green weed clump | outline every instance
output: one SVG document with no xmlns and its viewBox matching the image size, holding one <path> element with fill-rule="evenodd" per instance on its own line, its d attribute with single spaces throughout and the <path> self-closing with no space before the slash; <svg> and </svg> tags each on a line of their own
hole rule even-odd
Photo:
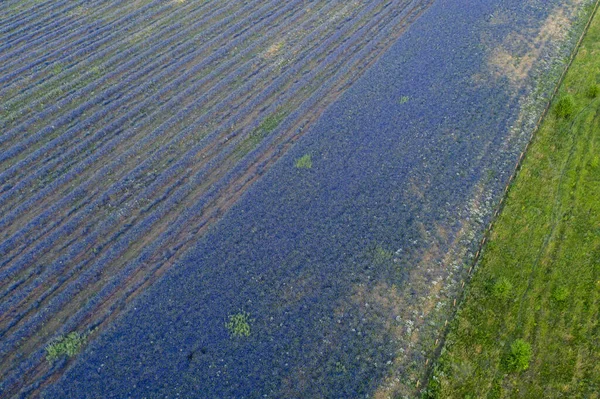
<svg viewBox="0 0 600 399">
<path fill-rule="evenodd" d="M 492 294 L 495 298 L 499 299 L 504 300 L 508 299 L 511 293 L 513 286 L 511 282 L 505 277 L 501 277 L 496 281 L 492 287 Z"/>
<path fill-rule="evenodd" d="M 46 347 L 46 357 L 47 361 L 52 362 L 63 356 L 71 357 L 78 353 L 86 341 L 87 335 L 83 335 L 76 332 L 72 332 L 64 336 L 60 337 Z"/>
<path fill-rule="evenodd" d="M 557 102 L 555 106 L 555 112 L 558 117 L 563 118 L 568 118 L 574 113 L 575 107 L 575 101 L 571 95 L 563 95 Z"/>
<path fill-rule="evenodd" d="M 563 303 L 568 297 L 570 292 L 567 288 L 563 286 L 558 286 L 554 291 L 552 295 L 553 299 L 557 302 L 559 303 Z"/>
<path fill-rule="evenodd" d="M 599 96 L 597 95 L 600 95 L 600 85 L 596 84 L 594 84 L 589 87 L 587 92 L 587 96 L 591 98 L 595 98 Z"/>
<path fill-rule="evenodd" d="M 52 70 L 53 70 L 53 74 L 56 75 L 60 74 L 63 70 L 63 65 L 60 63 L 56 63 L 58 64 L 55 64 Z"/>
<path fill-rule="evenodd" d="M 312 168 L 312 162 L 311 155 L 309 154 L 305 154 L 305 155 L 297 159 L 295 163 L 295 167 L 301 169 L 308 169 Z"/>
<path fill-rule="evenodd" d="M 511 345 L 509 354 L 506 360 L 506 366 L 508 371 L 519 372 L 528 370 L 532 355 L 532 349 L 529 343 L 522 339 L 516 339 Z"/>
<path fill-rule="evenodd" d="M 378 245 L 374 248 L 373 253 L 373 259 L 374 263 L 379 264 L 383 264 L 392 260 L 394 255 L 395 254 L 391 251 L 386 249 L 379 245 Z"/>
<path fill-rule="evenodd" d="M 232 337 L 248 337 L 250 334 L 250 322 L 252 321 L 250 318 L 250 314 L 246 312 L 240 312 L 229 316 L 229 321 L 225 325 L 229 332 Z"/>
<path fill-rule="evenodd" d="M 257 129 L 266 133 L 270 133 L 276 129 L 284 118 L 287 116 L 287 111 L 280 111 L 265 118 Z"/>
</svg>

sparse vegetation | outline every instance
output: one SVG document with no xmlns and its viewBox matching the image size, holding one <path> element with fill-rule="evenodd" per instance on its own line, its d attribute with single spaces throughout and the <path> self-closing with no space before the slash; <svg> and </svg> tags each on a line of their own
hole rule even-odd
<svg viewBox="0 0 600 399">
<path fill-rule="evenodd" d="M 564 95 L 557 101 L 554 109 L 557 116 L 563 118 L 569 118 L 573 113 L 575 108 L 575 104 L 574 100 L 572 96 L 568 94 Z"/>
<path fill-rule="evenodd" d="M 64 336 L 60 337 L 46 347 L 46 357 L 47 361 L 52 362 L 64 356 L 71 357 L 78 353 L 86 341 L 87 335 L 76 332 L 72 332 Z"/>
<path fill-rule="evenodd" d="M 492 293 L 494 297 L 503 300 L 507 300 L 510 295 L 513 287 L 511 282 L 505 277 L 500 277 L 494 284 L 492 288 Z"/>
<path fill-rule="evenodd" d="M 230 334 L 231 337 L 248 337 L 250 334 L 250 324 L 252 321 L 250 318 L 250 314 L 246 312 L 240 312 L 229 316 L 229 321 L 225 323 L 225 325 Z"/>
<path fill-rule="evenodd" d="M 566 301 L 569 295 L 569 290 L 564 286 L 558 286 L 554 291 L 552 296 L 555 301 L 559 303 L 562 303 Z"/>
<path fill-rule="evenodd" d="M 301 169 L 308 169 L 312 168 L 312 159 L 310 154 L 306 154 L 301 157 L 297 159 L 295 163 L 295 167 Z"/>
<path fill-rule="evenodd" d="M 235 150 L 234 153 L 235 158 L 239 159 L 241 158 L 253 149 L 266 137 L 277 128 L 277 127 L 285 118 L 288 114 L 287 110 L 281 110 L 268 116 L 249 134 Z"/>
<path fill-rule="evenodd" d="M 532 352 L 531 345 L 527 342 L 522 339 L 517 339 L 510 345 L 510 352 L 506 358 L 505 362 L 505 366 L 508 371 L 515 372 L 519 372 L 527 370 L 532 356 Z"/>
<path fill-rule="evenodd" d="M 257 130 L 263 136 L 275 130 L 277 127 L 288 114 L 287 110 L 282 110 L 267 117 L 262 121 Z"/>
<path fill-rule="evenodd" d="M 335 369 L 336 373 L 342 374 L 347 372 L 347 370 L 344 364 L 343 363 L 338 361 L 338 362 L 335 363 Z"/>
<path fill-rule="evenodd" d="M 596 84 L 592 84 L 588 89 L 587 95 L 591 98 L 596 98 L 600 93 L 600 85 Z"/>
<path fill-rule="evenodd" d="M 380 245 L 378 245 L 374 248 L 373 253 L 373 259 L 374 263 L 378 264 L 382 264 L 386 262 L 391 261 L 393 258 L 393 252 L 388 250 L 384 248 Z"/>
</svg>

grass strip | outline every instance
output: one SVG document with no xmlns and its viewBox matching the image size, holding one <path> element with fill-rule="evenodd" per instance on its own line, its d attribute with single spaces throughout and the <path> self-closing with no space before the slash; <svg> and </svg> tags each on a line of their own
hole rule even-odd
<svg viewBox="0 0 600 399">
<path fill-rule="evenodd" d="M 544 119 L 515 180 L 508 193 L 503 210 L 495 223 L 477 269 L 465 293 L 464 301 L 450 327 L 446 342 L 424 395 L 430 398 L 600 398 L 600 92 L 600 17 L 596 14 L 576 56 L 561 85 L 550 110 Z"/>
</svg>

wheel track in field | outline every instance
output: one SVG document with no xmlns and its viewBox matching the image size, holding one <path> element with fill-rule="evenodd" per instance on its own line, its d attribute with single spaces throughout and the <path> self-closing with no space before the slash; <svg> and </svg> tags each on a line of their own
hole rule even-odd
<svg viewBox="0 0 600 399">
<path fill-rule="evenodd" d="M 20 341 L 20 362 L 16 362 L 15 351 L 2 351 L 2 374 L 7 376 L 1 389 L 11 393 L 33 394 L 42 386 L 56 378 L 64 368 L 64 363 L 52 368 L 43 361 L 44 347 L 53 336 L 73 330 L 86 331 L 104 325 L 118 315 L 118 310 L 173 265 L 180 254 L 232 205 L 247 188 L 267 170 L 338 95 L 374 62 L 377 58 L 430 3 L 405 0 L 371 3 L 369 9 L 351 10 L 333 20 L 312 18 L 310 13 L 286 15 L 290 21 L 302 21 L 314 32 L 310 22 L 333 26 L 327 46 L 301 46 L 290 37 L 282 44 L 263 35 L 262 66 L 256 72 L 249 69 L 238 84 L 225 89 L 221 96 L 211 97 L 201 110 L 194 109 L 196 99 L 190 93 L 178 104 L 190 112 L 185 116 L 163 109 L 166 99 L 156 107 L 153 122 L 130 136 L 130 147 L 114 147 L 117 155 L 97 162 L 116 160 L 118 167 L 110 180 L 95 179 L 88 190 L 81 190 L 82 196 L 49 212 L 47 222 L 59 218 L 49 229 L 42 223 L 34 224 L 28 241 L 26 233 L 3 248 L 12 256 L 0 268 L 0 273 L 5 273 L 20 260 L 22 268 L 13 269 L 22 279 L 17 285 L 2 279 L 3 302 L 11 304 L 0 320 L 3 340 L 11 346 Z M 23 208 L 11 221 L 13 236 L 43 212 L 45 207 L 67 196 L 95 176 L 90 164 L 77 179 L 67 180 L 62 191 L 56 187 L 31 210 Z M 113 220 L 106 208 L 126 207 L 147 193 L 151 202 Z M 127 177 L 141 165 L 135 156 L 157 156 L 137 172 L 139 177 L 147 170 L 155 170 L 139 187 Z M 157 130 L 165 119 L 175 123 L 160 131 L 161 144 L 151 143 L 136 150 L 135 141 Z M 278 30 L 282 35 L 308 37 L 308 33 L 286 28 L 281 21 Z M 265 132 L 261 128 L 272 116 L 281 115 L 275 127 Z M 90 156 L 86 153 L 72 159 L 68 167 L 73 170 Z M 35 245 L 60 231 L 45 251 Z M 2 194 L 13 194 L 6 210 L 22 199 L 8 188 Z M 134 150 L 119 166 L 118 156 L 129 148 Z M 212 112 L 224 100 L 226 92 L 231 94 L 227 106 Z M 190 83 L 199 83 L 205 76 L 193 72 Z M 296 57 L 290 66 L 285 65 L 285 57 L 277 52 Z M 253 86 L 240 90 L 253 76 L 258 81 Z M 43 165 L 36 160 L 28 174 Z M 190 125 L 202 131 L 196 138 Z M 111 115 L 106 115 L 99 122 L 111 122 Z M 56 154 L 46 158 L 46 163 L 58 159 Z M 18 249 L 11 248 L 19 241 L 26 242 Z M 24 375 L 28 384 L 22 385 L 18 379 Z M 133 130 L 137 124 L 132 123 L 123 128 Z M 141 124 L 148 115 L 136 116 Z M 183 69 L 184 73 L 194 66 L 192 62 Z M 48 312 L 44 315 L 38 314 L 41 307 Z M 225 69 L 233 75 L 238 69 Z M 139 102 L 141 95 L 130 99 Z M 29 175 L 20 174 L 25 182 Z M 95 151 L 108 143 L 108 138 Z M 77 123 L 69 127 L 77 131 Z"/>
</svg>

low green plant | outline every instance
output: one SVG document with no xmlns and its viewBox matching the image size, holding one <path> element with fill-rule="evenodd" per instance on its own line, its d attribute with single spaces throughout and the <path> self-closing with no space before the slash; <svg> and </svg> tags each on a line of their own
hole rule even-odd
<svg viewBox="0 0 600 399">
<path fill-rule="evenodd" d="M 374 248 L 373 253 L 373 261 L 377 264 L 382 264 L 392 260 L 394 255 L 392 251 L 386 249 L 379 245 L 378 245 Z"/>
<path fill-rule="evenodd" d="M 599 96 L 597 95 L 600 95 L 600 85 L 596 84 L 592 84 L 588 89 L 587 92 L 587 96 L 591 98 L 595 98 Z"/>
<path fill-rule="evenodd" d="M 311 156 L 310 154 L 306 154 L 301 157 L 297 159 L 295 163 L 295 167 L 301 169 L 308 169 L 312 168 L 312 161 Z"/>
<path fill-rule="evenodd" d="M 495 281 L 492 287 L 492 294 L 495 298 L 499 299 L 504 300 L 508 299 L 511 293 L 513 286 L 511 282 L 505 277 L 501 277 Z"/>
<path fill-rule="evenodd" d="M 258 130 L 262 131 L 267 134 L 275 130 L 282 120 L 287 116 L 288 112 L 284 110 L 285 111 L 280 111 L 273 114 L 265 118 L 258 127 Z"/>
<path fill-rule="evenodd" d="M 237 147 L 232 154 L 236 159 L 240 159 L 247 154 L 266 138 L 271 133 L 275 130 L 288 114 L 287 109 L 282 109 L 266 117 Z"/>
<path fill-rule="evenodd" d="M 557 116 L 563 118 L 568 118 L 574 113 L 575 107 L 575 101 L 571 95 L 567 94 L 560 97 L 556 104 L 554 109 Z"/>
<path fill-rule="evenodd" d="M 486 182 L 490 182 L 491 181 L 496 177 L 496 171 L 490 168 L 491 169 L 487 169 L 485 179 Z"/>
<path fill-rule="evenodd" d="M 86 341 L 88 335 L 75 332 L 71 332 L 65 336 L 61 336 L 49 344 L 46 348 L 46 357 L 47 361 L 52 362 L 63 356 L 71 357 L 78 353 Z"/>
<path fill-rule="evenodd" d="M 570 293 L 568 289 L 564 286 L 558 286 L 554 291 L 552 295 L 552 297 L 556 302 L 561 303 L 565 301 L 568 297 Z"/>
<path fill-rule="evenodd" d="M 343 363 L 338 361 L 338 362 L 335 363 L 335 369 L 336 373 L 341 374 L 345 373 L 348 371 Z"/>
<path fill-rule="evenodd" d="M 58 64 L 55 64 L 52 70 L 54 75 L 58 75 L 59 74 L 63 71 L 63 65 L 60 63 L 56 63 Z"/>
<path fill-rule="evenodd" d="M 511 345 L 509 354 L 506 359 L 506 366 L 508 371 L 519 372 L 527 370 L 532 356 L 532 352 L 531 345 L 523 339 L 516 339 Z"/>
<path fill-rule="evenodd" d="M 229 321 L 225 323 L 225 325 L 229 332 L 231 337 L 248 337 L 250 334 L 250 324 L 252 321 L 250 318 L 250 314 L 243 311 L 229 316 Z"/>
</svg>

